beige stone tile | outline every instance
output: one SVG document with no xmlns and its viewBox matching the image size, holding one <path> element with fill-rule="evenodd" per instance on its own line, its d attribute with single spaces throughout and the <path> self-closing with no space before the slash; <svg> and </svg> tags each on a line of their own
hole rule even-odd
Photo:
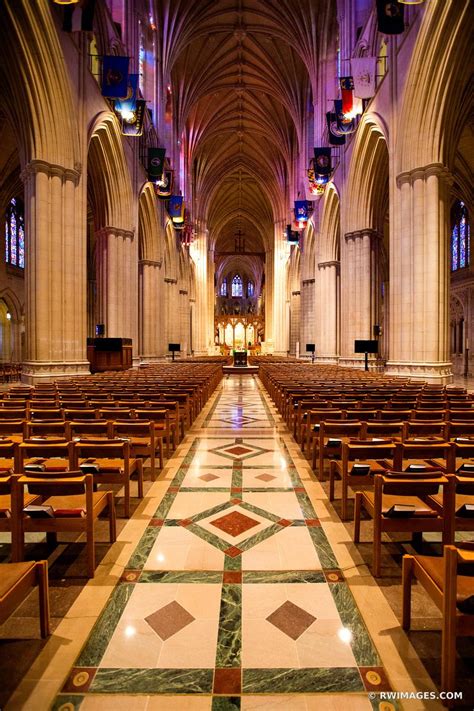
<svg viewBox="0 0 474 711">
<path fill-rule="evenodd" d="M 283 519 L 301 519 L 303 516 L 296 494 L 293 492 L 246 492 L 242 495 L 244 501 L 264 510 L 276 515 Z"/>
<path fill-rule="evenodd" d="M 143 695 L 116 695 L 102 694 L 98 695 L 88 694 L 85 697 L 81 705 L 81 710 L 90 711 L 132 711 L 145 711 L 148 703 L 148 697 Z"/>
<path fill-rule="evenodd" d="M 175 696 L 159 696 L 157 695 L 148 697 L 146 711 L 211 711 L 212 703 L 211 697 L 195 697 L 183 695 Z"/>
<path fill-rule="evenodd" d="M 230 495 L 226 492 L 216 492 L 208 491 L 204 493 L 184 492 L 178 493 L 168 513 L 167 518 L 172 519 L 179 519 L 188 518 L 208 509 L 228 501 Z"/>
<path fill-rule="evenodd" d="M 182 527 L 163 527 L 155 542 L 144 567 L 145 570 L 188 570 L 192 569 L 211 570 L 222 570 L 224 554 L 213 546 Z"/>
<path fill-rule="evenodd" d="M 306 698 L 300 695 L 264 695 L 254 696 L 242 696 L 241 711 L 307 711 Z"/>
</svg>

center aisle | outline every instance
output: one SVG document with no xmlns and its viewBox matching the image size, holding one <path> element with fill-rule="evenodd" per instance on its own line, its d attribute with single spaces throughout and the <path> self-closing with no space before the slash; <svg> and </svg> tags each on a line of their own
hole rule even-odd
<svg viewBox="0 0 474 711">
<path fill-rule="evenodd" d="M 116 562 L 125 567 L 52 708 L 64 710 L 116 709 L 183 711 L 267 709 L 271 711 L 398 709 L 396 702 L 381 703 L 377 692 L 391 689 L 432 688 L 416 657 L 409 662 L 412 681 L 396 649 L 402 636 L 397 621 L 376 584 L 356 556 L 345 529 L 327 505 L 324 493 L 257 380 L 248 375 L 226 378 L 150 491 L 146 501 L 123 531 L 124 551 L 132 531 L 138 531 L 131 556 L 116 555 Z M 371 615 L 364 623 L 351 589 Z M 90 598 L 98 581 L 88 585 Z M 411 650 L 405 638 L 404 645 L 407 655 Z"/>
</svg>

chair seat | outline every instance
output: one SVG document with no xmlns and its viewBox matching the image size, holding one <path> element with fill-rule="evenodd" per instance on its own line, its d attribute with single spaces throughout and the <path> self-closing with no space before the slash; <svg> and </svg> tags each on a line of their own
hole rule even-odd
<svg viewBox="0 0 474 711">
<path fill-rule="evenodd" d="M 0 512 L 11 511 L 11 497 L 9 494 L 0 495 Z M 25 493 L 24 498 L 24 505 L 27 506 L 35 502 L 39 497 L 31 494 Z"/>
<path fill-rule="evenodd" d="M 109 458 L 100 458 L 96 459 L 90 458 L 84 458 L 79 460 L 79 465 L 88 464 L 100 466 L 98 474 L 103 473 L 113 473 L 122 474 L 124 470 L 124 463 L 123 459 Z M 136 463 L 136 459 L 129 459 L 130 467 L 130 471 L 134 470 Z"/>
<path fill-rule="evenodd" d="M 466 495 L 456 494 L 455 499 L 455 511 L 457 511 L 463 506 L 467 504 L 472 506 L 474 503 L 474 495 Z M 437 494 L 429 497 L 439 506 L 442 507 L 443 503 L 443 498 L 442 494 Z"/>
<path fill-rule="evenodd" d="M 9 458 L 0 458 L 0 473 L 4 474 L 5 473 L 11 473 L 13 472 L 14 464 L 14 460 Z"/>
<path fill-rule="evenodd" d="M 444 561 L 443 557 L 427 556 L 422 556 L 414 555 L 415 559 L 433 580 L 439 589 L 443 592 L 444 586 Z M 457 605 L 462 604 L 462 602 L 474 595 L 474 576 L 469 576 L 457 575 Z"/>
<path fill-rule="evenodd" d="M 5 595 L 19 582 L 24 575 L 32 571 L 36 564 L 33 560 L 28 562 L 23 562 L 2 564 L 0 570 L 1 573 L 0 578 L 0 602 Z"/>
<path fill-rule="evenodd" d="M 85 494 L 74 494 L 67 496 L 54 496 L 47 498 L 44 502 L 44 506 L 51 506 L 54 511 L 59 510 L 86 510 L 86 498 Z M 108 491 L 98 491 L 93 493 L 93 502 L 95 506 L 107 498 Z"/>
<path fill-rule="evenodd" d="M 392 506 L 401 504 L 414 506 L 417 508 L 423 509 L 423 512 L 417 513 L 414 515 L 417 517 L 436 517 L 438 512 L 430 508 L 429 505 L 420 498 L 415 496 L 404 496 L 388 495 L 384 494 L 382 497 L 382 513 L 385 515 L 392 507 Z M 375 495 L 373 491 L 364 491 L 363 496 L 370 504 L 374 508 Z"/>
</svg>

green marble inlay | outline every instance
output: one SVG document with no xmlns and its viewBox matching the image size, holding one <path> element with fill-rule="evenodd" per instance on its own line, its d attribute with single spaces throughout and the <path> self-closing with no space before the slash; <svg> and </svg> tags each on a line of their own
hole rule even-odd
<svg viewBox="0 0 474 711">
<path fill-rule="evenodd" d="M 56 697 L 54 702 L 51 707 L 51 711 L 58 711 L 63 705 L 68 704 L 70 708 L 79 709 L 84 699 L 84 696 L 74 695 L 61 694 Z"/>
<path fill-rule="evenodd" d="M 339 567 L 331 547 L 322 528 L 320 527 L 308 527 L 308 531 L 312 540 L 319 558 L 322 568 L 334 569 Z"/>
<path fill-rule="evenodd" d="M 92 667 L 98 666 L 106 650 L 111 638 L 135 587 L 135 584 L 124 583 L 117 586 L 114 590 L 104 610 L 97 621 L 76 663 L 77 666 Z"/>
<path fill-rule="evenodd" d="M 166 493 L 157 509 L 154 514 L 152 518 L 165 519 L 167 514 L 170 509 L 173 502 L 178 492 L 169 492 Z"/>
<path fill-rule="evenodd" d="M 211 516 L 219 513 L 231 507 L 230 502 L 224 502 L 206 510 L 199 513 L 193 516 L 192 516 L 190 520 L 196 523 L 199 521 Z"/>
<path fill-rule="evenodd" d="M 359 666 L 381 666 L 381 662 L 370 637 L 347 583 L 335 583 L 328 586 L 331 592 L 343 625 L 351 630 L 353 635 L 351 645 L 354 656 Z"/>
<path fill-rule="evenodd" d="M 164 526 L 174 527 L 179 526 L 180 526 L 180 519 L 166 519 L 165 523 L 164 521 Z"/>
<path fill-rule="evenodd" d="M 219 550 L 223 551 L 227 549 L 230 544 L 222 539 L 203 528 L 198 525 L 192 523 L 186 527 L 187 530 L 193 533 L 200 538 L 211 544 Z"/>
<path fill-rule="evenodd" d="M 137 669 L 131 668 L 125 669 L 103 668 L 98 670 L 90 688 L 90 692 L 118 694 L 123 693 L 174 694 L 191 694 L 208 693 L 212 692 L 213 674 L 213 669 Z"/>
<path fill-rule="evenodd" d="M 248 511 L 256 514 L 271 521 L 276 522 L 282 518 L 265 510 L 247 502 L 243 502 L 240 506 Z"/>
<path fill-rule="evenodd" d="M 315 511 L 313 507 L 309 498 L 306 493 L 298 492 L 296 494 L 298 501 L 300 507 L 305 518 L 317 518 Z"/>
<path fill-rule="evenodd" d="M 341 668 L 269 669 L 243 669 L 243 685 L 242 692 L 247 693 L 310 693 L 333 692 L 363 691 L 364 687 L 359 672 L 357 668 L 346 667 Z"/>
<path fill-rule="evenodd" d="M 242 556 L 240 555 L 232 557 L 226 555 L 224 561 L 224 571 L 241 571 L 242 560 Z"/>
<path fill-rule="evenodd" d="M 196 583 L 218 584 L 222 582 L 222 572 L 206 571 L 143 571 L 138 582 L 143 583 L 183 583 L 187 584 Z"/>
<path fill-rule="evenodd" d="M 130 569 L 137 570 L 143 567 L 161 530 L 160 527 L 153 526 L 149 526 L 145 531 L 140 540 L 127 565 L 126 568 Z"/>
<path fill-rule="evenodd" d="M 240 710 L 241 706 L 241 701 L 240 697 L 213 697 L 211 711 L 236 711 Z"/>
<path fill-rule="evenodd" d="M 215 486 L 203 487 L 197 486 L 195 487 L 181 487 L 179 493 L 206 493 L 213 492 L 222 493 L 229 492 L 231 486 L 223 487 L 225 486 L 219 487 Z"/>
<path fill-rule="evenodd" d="M 292 492 L 294 488 L 278 487 L 260 487 L 255 486 L 251 487 L 243 487 L 243 492 L 249 492 L 270 493 L 285 493 Z"/>
<path fill-rule="evenodd" d="M 241 667 L 241 618 L 242 592 L 240 584 L 223 584 L 222 591 L 216 658 L 216 668 Z"/>
<path fill-rule="evenodd" d="M 232 487 L 237 488 L 241 488 L 242 486 L 242 467 L 240 466 L 234 466 L 233 468 L 232 479 Z"/>
<path fill-rule="evenodd" d="M 246 551 L 265 540 L 278 533 L 284 529 L 278 524 L 274 523 L 265 529 L 261 531 L 253 536 L 239 543 L 238 546 L 242 551 Z"/>
<path fill-rule="evenodd" d="M 250 571 L 243 573 L 243 583 L 249 584 L 264 583 L 323 583 L 326 581 L 323 573 L 315 571 L 267 571 Z"/>
</svg>

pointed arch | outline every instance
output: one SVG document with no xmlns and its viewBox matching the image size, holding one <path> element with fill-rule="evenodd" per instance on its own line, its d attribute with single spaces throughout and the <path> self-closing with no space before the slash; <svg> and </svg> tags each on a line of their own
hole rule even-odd
<svg viewBox="0 0 474 711">
<path fill-rule="evenodd" d="M 338 190 L 332 183 L 328 188 L 325 193 L 322 213 L 319 252 L 319 261 L 323 262 L 335 260 L 339 260 L 340 256 L 340 204 Z"/>
<path fill-rule="evenodd" d="M 138 208 L 139 260 L 143 259 L 158 262 L 161 254 L 160 245 L 160 233 L 159 222 L 157 212 L 156 197 L 151 183 L 146 183 L 143 188 L 140 194 Z"/>
</svg>

